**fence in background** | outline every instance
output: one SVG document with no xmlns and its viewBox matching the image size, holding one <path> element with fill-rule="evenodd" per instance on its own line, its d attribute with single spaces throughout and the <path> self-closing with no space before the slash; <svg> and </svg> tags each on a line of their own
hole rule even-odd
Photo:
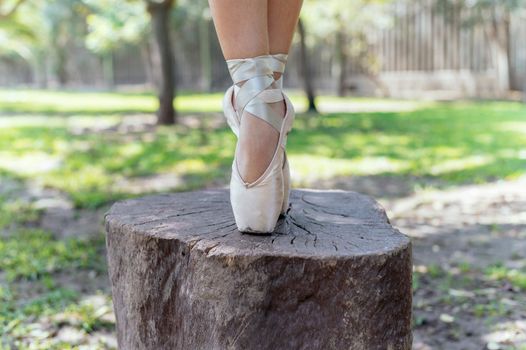
<svg viewBox="0 0 526 350">
<path fill-rule="evenodd" d="M 499 95 L 504 77 L 502 67 L 503 59 L 502 52 L 490 36 L 487 23 L 469 24 L 469 19 L 475 15 L 475 9 L 456 9 L 435 0 L 401 1 L 394 3 L 392 8 L 395 18 L 393 26 L 385 29 L 368 31 L 369 52 L 373 54 L 374 62 L 365 64 L 359 60 L 351 58 L 348 62 L 348 84 L 355 93 L 367 95 L 383 92 L 396 97 L 421 97 L 426 92 L 434 93 L 441 92 L 446 96 L 457 97 L 481 96 L 492 97 Z M 209 22 L 208 43 L 208 69 L 203 69 L 199 62 L 203 62 L 199 45 L 199 37 L 174 36 L 175 57 L 177 64 L 177 84 L 180 89 L 198 90 L 204 88 L 221 89 L 231 83 L 212 24 Z M 509 56 L 509 86 L 518 90 L 526 90 L 526 15 L 512 14 L 509 27 L 510 41 L 505 53 Z M 67 69 L 71 78 L 70 85 L 90 87 L 104 86 L 105 81 L 101 59 L 80 46 L 70 50 Z M 137 47 L 129 47 L 114 53 L 113 58 L 113 73 L 111 78 L 116 85 L 148 84 L 149 73 L 145 64 L 144 51 Z M 313 49 L 310 55 L 314 83 L 319 90 L 336 92 L 340 71 L 336 54 L 332 45 Z M 0 62 L 0 85 L 36 84 L 37 79 L 28 65 L 20 61 L 4 61 Z M 298 47 L 292 47 L 285 83 L 288 88 L 301 88 L 302 82 L 299 66 Z M 201 33 L 197 28 L 187 28 L 184 33 Z M 45 78 L 52 80 L 52 73 Z"/>
<path fill-rule="evenodd" d="M 526 87 L 526 17 L 515 14 L 510 15 L 509 28 L 509 46 L 501 39 L 493 39 L 489 21 L 479 22 L 474 19 L 482 14 L 478 8 L 456 8 L 445 1 L 424 0 L 416 2 L 403 1 L 393 4 L 393 11 L 397 14 L 392 28 L 377 31 L 369 34 L 371 47 L 380 64 L 380 75 L 387 84 L 390 80 L 398 80 L 394 89 L 408 90 L 409 86 L 404 85 L 403 81 L 420 89 L 448 89 L 447 83 L 463 88 L 463 94 L 474 95 L 481 95 L 498 93 L 498 89 L 508 84 L 512 89 L 521 90 Z M 510 69 L 506 69 L 509 63 Z"/>
</svg>

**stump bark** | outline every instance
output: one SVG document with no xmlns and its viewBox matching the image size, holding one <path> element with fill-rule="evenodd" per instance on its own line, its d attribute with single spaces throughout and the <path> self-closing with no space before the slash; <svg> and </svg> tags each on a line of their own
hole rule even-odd
<svg viewBox="0 0 526 350">
<path fill-rule="evenodd" d="M 412 341 L 411 325 L 412 281 L 412 247 L 410 239 L 391 226 L 384 210 L 370 197 L 353 192 L 341 191 L 292 190 L 291 207 L 287 216 L 281 218 L 275 232 L 267 237 L 243 234 L 236 230 L 227 189 L 219 189 L 150 196 L 118 202 L 106 213 L 106 243 L 119 349 L 251 349 L 361 349 L 410 349 Z"/>
</svg>

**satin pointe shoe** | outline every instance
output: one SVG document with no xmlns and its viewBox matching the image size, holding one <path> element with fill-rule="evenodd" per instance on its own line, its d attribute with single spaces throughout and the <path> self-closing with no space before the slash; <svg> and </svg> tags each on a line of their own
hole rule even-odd
<svg viewBox="0 0 526 350">
<path fill-rule="evenodd" d="M 288 54 L 273 54 L 275 55 L 270 55 L 269 64 L 274 72 L 280 73 L 280 78 L 276 82 L 278 86 L 282 91 L 283 87 L 283 76 L 287 62 Z M 284 193 L 284 197 L 282 206 L 280 214 L 285 215 L 289 207 L 290 189 L 290 169 L 287 156 L 285 150 L 285 163 L 283 169 Z"/>
<path fill-rule="evenodd" d="M 239 125 L 240 121 L 238 116 L 232 103 L 232 96 L 239 90 L 239 86 L 233 84 L 226 92 L 223 99 L 223 110 L 228 124 L 236 136 L 239 137 Z M 274 73 L 280 73 L 281 75 L 279 79 L 275 81 L 279 89 L 282 90 L 283 84 L 283 75 L 287 61 L 288 55 L 286 54 L 275 54 L 271 55 L 260 56 L 260 59 L 266 60 L 267 63 L 271 68 Z M 284 190 L 284 198 L 280 214 L 285 215 L 289 207 L 290 187 L 290 169 L 286 152 L 286 150 L 284 155 L 285 159 L 283 170 Z"/>
<path fill-rule="evenodd" d="M 224 99 L 229 102 L 225 104 L 225 114 L 228 123 L 238 138 L 244 118 L 256 117 L 266 122 L 279 133 L 278 139 L 272 159 L 263 173 L 254 182 L 245 182 L 240 173 L 238 167 L 236 153 L 233 158 L 230 186 L 230 199 L 238 231 L 251 233 L 266 234 L 273 232 L 283 207 L 284 195 L 284 180 L 283 171 L 285 164 L 285 151 L 287 136 L 291 129 L 295 114 L 292 104 L 274 80 L 272 67 L 268 64 L 268 56 L 259 56 L 251 58 L 226 60 L 235 88 L 231 88 L 235 98 L 235 108 L 232 104 L 232 98 Z M 285 102 L 285 117 L 270 107 L 269 103 Z"/>
</svg>

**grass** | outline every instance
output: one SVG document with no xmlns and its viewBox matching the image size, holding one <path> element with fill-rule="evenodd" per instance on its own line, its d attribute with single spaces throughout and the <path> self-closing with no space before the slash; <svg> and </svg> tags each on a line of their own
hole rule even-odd
<svg viewBox="0 0 526 350">
<path fill-rule="evenodd" d="M 489 266 L 485 269 L 485 276 L 491 280 L 502 281 L 506 281 L 510 283 L 515 287 L 524 291 L 526 291 L 526 267 L 521 269 L 515 268 L 509 268 L 505 266 L 501 263 L 496 263 Z"/>
<path fill-rule="evenodd" d="M 82 294 L 65 286 L 58 279 L 58 273 L 69 274 L 76 274 L 80 271 L 91 271 L 101 274 L 107 274 L 104 255 L 104 238 L 103 234 L 87 239 L 76 238 L 60 239 L 49 232 L 34 227 L 40 213 L 28 203 L 17 198 L 16 191 L 5 191 L 0 198 L 0 349 L 61 349 L 70 348 L 68 344 L 57 342 L 50 338 L 53 319 L 60 315 L 67 320 L 77 320 L 77 327 L 87 333 L 105 327 L 111 329 L 115 326 L 102 319 L 103 314 L 91 304 L 82 301 Z M 41 328 L 41 324 L 49 324 L 48 328 Z M 105 312 L 112 311 L 107 306 Z"/>
<path fill-rule="evenodd" d="M 0 181 L 5 178 L 42 185 L 67 193 L 78 208 L 96 208 L 118 199 L 155 191 L 157 187 L 151 185 L 167 181 L 166 189 L 180 191 L 228 183 L 236 138 L 224 124 L 216 125 L 221 109 L 221 94 L 197 95 L 183 92 L 177 99 L 176 105 L 185 123 L 181 125 L 160 127 L 144 125 L 143 120 L 151 120 L 156 106 L 155 98 L 150 94 L 60 91 L 0 90 Z M 309 186 L 338 177 L 393 177 L 409 179 L 415 185 L 431 183 L 446 186 L 467 183 L 478 183 L 521 176 L 526 172 L 526 106 L 511 102 L 470 102 L 438 103 L 369 99 L 345 99 L 323 96 L 318 103 L 327 110 L 339 108 L 348 112 L 316 114 L 298 114 L 287 144 L 294 186 Z M 37 228 L 41 212 L 28 199 L 20 198 L 18 191 L 3 191 L 0 185 L 0 349 L 74 349 L 73 345 L 53 341 L 48 330 L 36 328 L 38 324 L 71 322 L 81 333 L 89 334 L 101 329 L 112 329 L 113 323 L 103 319 L 112 301 L 97 307 L 82 298 L 86 296 L 62 284 L 60 275 L 87 272 L 106 273 L 103 234 L 86 240 L 78 238 L 58 239 L 54 233 Z M 464 288 L 477 291 L 476 281 L 471 278 L 472 267 L 467 262 L 458 267 L 461 275 L 454 275 L 437 265 L 430 264 L 424 272 L 414 272 L 413 289 L 418 292 L 435 280 L 434 289 L 446 295 L 439 302 L 452 306 L 467 297 L 446 293 L 452 289 Z M 489 282 L 508 282 L 522 290 L 526 288 L 523 271 L 495 265 L 482 272 Z M 482 303 L 473 310 L 477 318 L 506 313 L 502 306 Z M 300 95 L 291 94 L 294 104 L 300 112 L 306 105 Z M 137 130 L 120 131 L 124 124 L 134 126 L 139 121 Z M 423 323 L 424 319 L 414 319 L 415 326 Z"/>
<path fill-rule="evenodd" d="M 38 211 L 33 208 L 31 204 L 24 201 L 16 200 L 8 200 L 4 194 L 4 196 L 0 195 L 0 231 L 4 229 L 13 224 L 27 222 L 36 220 L 38 217 Z"/>
<path fill-rule="evenodd" d="M 103 246 L 103 237 L 93 240 L 84 240 L 73 238 L 62 240 L 54 238 L 52 233 L 37 229 L 19 229 L 12 234 L 0 241 L 0 264 L 7 280 L 10 281 L 23 277 L 30 279 L 37 279 L 42 276 L 65 269 L 77 269 L 98 268 L 104 264 L 101 260 L 100 247 Z"/>
<path fill-rule="evenodd" d="M 52 290 L 45 290 L 38 296 L 22 303 L 14 295 L 8 296 L 0 295 L 1 304 L 0 309 L 0 349 L 25 349 L 29 350 L 68 349 L 79 349 L 68 341 L 56 339 L 53 333 L 55 329 L 66 326 L 77 329 L 79 334 L 88 334 L 100 330 L 112 331 L 115 326 L 114 322 L 105 319 L 105 315 L 111 313 L 111 300 L 109 296 L 99 294 L 95 296 L 103 299 L 104 304 L 95 306 L 91 300 L 81 298 L 81 294 L 68 288 L 56 288 Z M 109 349 L 102 344 L 98 346 L 92 342 L 90 349 Z"/>
<path fill-rule="evenodd" d="M 162 175 L 173 178 L 173 190 L 190 190 L 216 183 L 227 183 L 236 138 L 226 126 L 215 128 L 210 126 L 220 108 L 221 95 L 200 95 L 184 94 L 175 101 L 183 115 L 192 115 L 202 122 L 199 127 L 161 127 L 131 134 L 105 130 L 119 123 L 128 110 L 151 113 L 155 106 L 154 98 L 147 94 L 57 92 L 52 91 L 0 90 L 0 110 L 5 112 L 0 118 L 0 172 L 18 178 L 37 181 L 70 194 L 78 207 L 96 207 L 120 198 L 148 191 L 135 185 L 148 176 Z M 320 103 L 348 104 L 359 112 L 310 115 L 299 113 L 287 145 L 295 186 L 305 186 L 336 177 L 363 176 L 410 176 L 441 181 L 446 184 L 476 183 L 520 176 L 526 171 L 526 106 L 511 102 L 465 102 L 426 104 L 368 99 L 341 99 L 326 97 L 320 99 Z M 368 111 L 395 102 L 399 112 Z M 300 110 L 303 102 L 296 102 Z"/>
<path fill-rule="evenodd" d="M 509 282 L 520 290 L 521 286 L 514 281 L 510 276 L 517 276 L 516 270 L 506 269 L 500 264 L 491 265 L 484 269 L 469 267 L 465 262 L 456 267 L 448 269 L 442 268 L 436 264 L 420 265 L 413 273 L 414 310 L 413 317 L 413 327 L 426 327 L 430 311 L 436 308 L 442 312 L 455 318 L 460 314 L 472 316 L 475 320 L 479 319 L 486 327 L 490 328 L 503 319 L 510 318 L 513 313 L 513 308 L 524 303 L 518 294 L 504 292 L 504 282 Z M 513 304 L 514 300 L 517 304 Z"/>
</svg>

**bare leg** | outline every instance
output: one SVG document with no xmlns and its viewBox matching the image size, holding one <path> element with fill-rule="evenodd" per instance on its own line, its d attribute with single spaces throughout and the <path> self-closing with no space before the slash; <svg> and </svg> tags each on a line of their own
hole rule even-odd
<svg viewBox="0 0 526 350">
<path fill-rule="evenodd" d="M 288 54 L 291 44 L 293 36 L 298 20 L 303 0 L 268 0 L 268 28 L 269 48 L 270 54 Z M 281 74 L 275 72 L 275 79 L 279 79 Z"/>
<path fill-rule="evenodd" d="M 267 0 L 209 0 L 212 15 L 220 43 L 225 59 L 248 58 L 269 54 L 267 22 Z M 245 182 L 253 182 L 263 173 L 272 159 L 277 144 L 279 133 L 264 121 L 247 113 L 243 118 L 240 129 L 240 136 L 236 148 L 237 162 L 240 174 Z"/>
<path fill-rule="evenodd" d="M 209 4 L 223 54 L 226 60 L 230 59 L 254 57 L 274 53 L 288 53 L 301 5 L 301 0 L 209 0 Z M 268 166 L 276 149 L 279 133 L 264 121 L 247 113 L 243 118 L 240 129 L 240 134 L 236 149 L 237 164 L 243 180 L 247 182 L 253 182 L 263 173 Z M 285 115 L 285 105 L 281 101 L 272 105 L 281 115 Z M 270 46 L 269 35 L 273 35 L 272 50 Z"/>
<path fill-rule="evenodd" d="M 226 60 L 230 59 L 254 57 L 267 54 L 269 53 L 269 46 L 267 26 L 267 0 L 209 0 L 210 7 L 215 27 L 224 56 Z"/>
</svg>

